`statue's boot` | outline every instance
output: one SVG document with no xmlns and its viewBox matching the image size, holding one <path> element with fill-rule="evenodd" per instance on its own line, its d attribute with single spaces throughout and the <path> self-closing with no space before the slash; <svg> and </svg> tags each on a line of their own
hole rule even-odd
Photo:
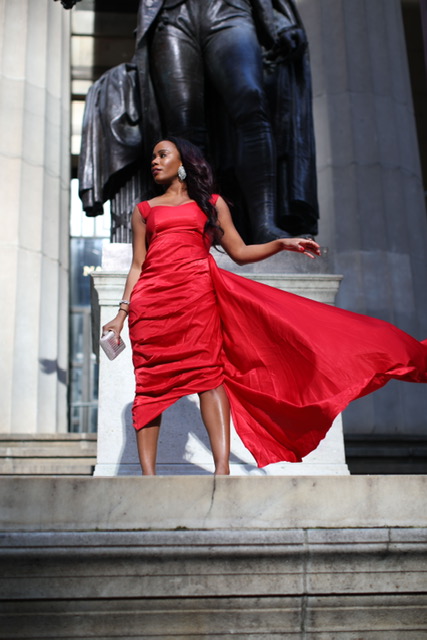
<svg viewBox="0 0 427 640">
<path fill-rule="evenodd" d="M 288 238 L 293 236 L 291 234 L 277 226 L 274 221 L 274 215 L 270 212 L 265 210 L 263 211 L 258 210 L 255 220 L 251 220 L 252 236 L 252 242 L 256 244 L 261 244 L 280 238 Z"/>
<path fill-rule="evenodd" d="M 245 199 L 246 207 L 249 217 L 252 242 L 258 244 L 264 243 L 278 238 L 291 237 L 289 233 L 278 227 L 275 220 L 276 210 L 276 156 L 270 124 L 264 120 L 264 122 L 245 122 L 238 130 L 240 137 L 235 167 L 236 174 Z"/>
</svg>

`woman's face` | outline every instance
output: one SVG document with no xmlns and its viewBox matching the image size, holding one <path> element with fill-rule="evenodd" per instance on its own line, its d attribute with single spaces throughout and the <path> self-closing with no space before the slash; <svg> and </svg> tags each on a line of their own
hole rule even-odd
<svg viewBox="0 0 427 640">
<path fill-rule="evenodd" d="M 177 148 L 171 141 L 163 140 L 154 147 L 152 156 L 151 169 L 154 181 L 158 184 L 168 184 L 178 179 L 178 169 L 181 164 L 181 159 Z"/>
</svg>

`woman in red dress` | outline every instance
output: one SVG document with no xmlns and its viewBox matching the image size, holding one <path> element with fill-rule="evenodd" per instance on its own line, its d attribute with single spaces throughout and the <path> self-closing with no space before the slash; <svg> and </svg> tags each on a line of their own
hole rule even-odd
<svg viewBox="0 0 427 640">
<path fill-rule="evenodd" d="M 209 251 L 213 242 L 219 244 L 238 265 L 262 260 L 284 250 L 299 252 L 312 258 L 321 253 L 315 240 L 300 238 L 280 238 L 264 244 L 246 245 L 234 227 L 228 206 L 220 196 L 213 194 L 212 171 L 198 149 L 183 139 L 171 138 L 160 142 L 153 149 L 152 170 L 154 181 L 164 189 L 162 195 L 136 205 L 132 215 L 133 257 L 117 317 L 102 328 L 104 332 L 112 330 L 119 336 L 128 315 L 136 383 L 133 417 L 143 475 L 155 475 L 158 438 L 162 412 L 182 396 L 198 392 L 202 417 L 210 439 L 216 474 L 229 474 L 230 432 L 230 408 L 237 432 L 260 466 L 279 461 L 296 462 L 316 448 L 336 417 L 350 401 L 377 389 L 393 378 L 416 382 L 427 382 L 427 344 L 416 340 L 388 323 L 316 302 L 260 284 L 219 269 Z"/>
</svg>

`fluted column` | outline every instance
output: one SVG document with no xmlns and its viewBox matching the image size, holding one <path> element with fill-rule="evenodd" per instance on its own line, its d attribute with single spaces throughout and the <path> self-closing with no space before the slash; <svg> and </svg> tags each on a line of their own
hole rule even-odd
<svg viewBox="0 0 427 640">
<path fill-rule="evenodd" d="M 318 160 L 319 192 L 321 209 L 320 242 L 329 247 L 335 272 L 345 275 L 337 301 L 338 306 L 388 320 L 420 339 L 427 339 L 427 224 L 400 2 L 396 0 L 299 0 L 298 4 L 309 35 L 314 89 L 315 126 Z M 413 434 L 425 432 L 427 409 L 427 394 L 424 385 L 411 385 L 393 382 L 384 389 L 354 404 L 343 415 L 346 431 Z"/>
<path fill-rule="evenodd" d="M 0 137 L 1 215 L 0 285 L 2 293 L 2 313 L 0 351 L 0 392 L 2 412 L 0 430 L 4 432 L 27 433 L 65 431 L 67 427 L 68 314 L 69 120 L 70 91 L 69 87 L 70 47 L 69 16 L 60 5 L 46 0 L 0 0 Z"/>
</svg>

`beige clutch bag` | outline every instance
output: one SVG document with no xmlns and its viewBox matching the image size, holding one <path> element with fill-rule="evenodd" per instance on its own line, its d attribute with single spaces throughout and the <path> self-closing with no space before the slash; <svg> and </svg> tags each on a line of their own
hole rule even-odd
<svg viewBox="0 0 427 640">
<path fill-rule="evenodd" d="M 100 341 L 100 345 L 109 359 L 113 360 L 124 350 L 126 346 L 120 336 L 119 343 L 117 343 L 116 336 L 113 331 L 110 331 L 101 337 Z"/>
</svg>

